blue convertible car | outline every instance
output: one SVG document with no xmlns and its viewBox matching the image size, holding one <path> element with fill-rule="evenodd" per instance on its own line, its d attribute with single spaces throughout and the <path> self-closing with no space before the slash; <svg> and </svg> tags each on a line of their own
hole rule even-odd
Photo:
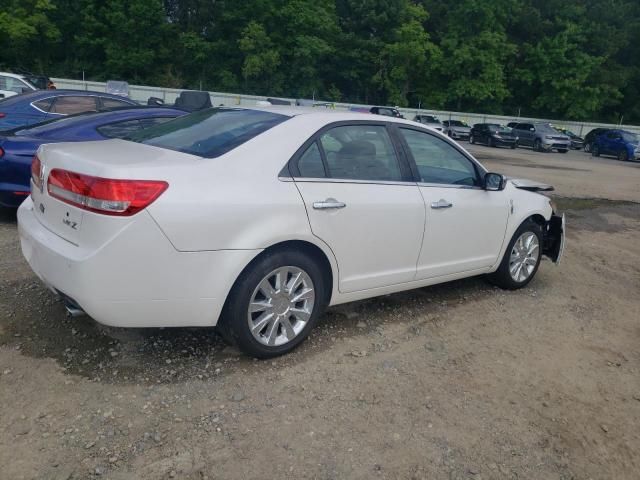
<svg viewBox="0 0 640 480">
<path fill-rule="evenodd" d="M 32 158 L 41 144 L 52 143 L 86 141 L 125 137 L 132 132 L 164 122 L 187 113 L 181 109 L 153 107 L 138 107 L 115 110 L 107 112 L 82 114 L 0 133 L 0 206 L 17 207 L 30 192 L 30 170 Z"/>
<path fill-rule="evenodd" d="M 0 102 L 0 130 L 7 130 L 42 122 L 46 120 L 64 117 L 70 115 L 89 112 L 104 111 L 112 109 L 139 105 L 134 101 L 128 98 L 101 92 L 74 90 L 41 90 L 10 97 Z"/>
</svg>

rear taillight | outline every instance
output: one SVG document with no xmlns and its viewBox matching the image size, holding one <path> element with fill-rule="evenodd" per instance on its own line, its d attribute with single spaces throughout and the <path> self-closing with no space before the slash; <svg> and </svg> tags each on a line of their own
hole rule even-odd
<svg viewBox="0 0 640 480">
<path fill-rule="evenodd" d="M 49 195 L 71 205 L 86 210 L 107 215 L 126 216 L 132 215 L 147 207 L 161 195 L 168 187 L 168 183 L 163 181 L 145 180 L 128 180 L 100 178 L 59 169 L 53 169 L 48 176 L 47 187 Z"/>
<path fill-rule="evenodd" d="M 38 156 L 36 155 L 32 158 L 31 171 L 31 178 L 33 183 L 38 189 L 42 189 L 41 166 L 41 162 Z"/>
<path fill-rule="evenodd" d="M 1 159 L 4 155 L 5 151 L 0 147 L 0 157 Z"/>
<path fill-rule="evenodd" d="M 5 113 L 1 112 L 0 113 L 0 118 L 4 118 L 6 115 Z"/>
</svg>

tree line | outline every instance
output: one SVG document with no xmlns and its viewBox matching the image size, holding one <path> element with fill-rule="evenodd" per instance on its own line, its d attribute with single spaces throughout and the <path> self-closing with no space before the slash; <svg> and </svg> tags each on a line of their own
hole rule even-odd
<svg viewBox="0 0 640 480">
<path fill-rule="evenodd" d="M 138 84 L 349 102 L 554 118 L 632 123 L 640 121 L 640 1 L 629 0 L 169 0 L 0 0 L 0 69 L 23 69 L 52 76 L 93 80 L 121 79 Z"/>
</svg>

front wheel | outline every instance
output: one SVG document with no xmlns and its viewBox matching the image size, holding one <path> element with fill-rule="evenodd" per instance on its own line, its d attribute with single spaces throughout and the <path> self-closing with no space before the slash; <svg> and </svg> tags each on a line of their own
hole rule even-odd
<svg viewBox="0 0 640 480">
<path fill-rule="evenodd" d="M 469 141 L 471 144 L 475 144 L 475 139 L 473 135 L 470 135 L 469 140 Z"/>
<path fill-rule="evenodd" d="M 589 143 L 585 143 L 583 148 L 586 153 L 590 153 L 592 148 L 591 144 Z"/>
<path fill-rule="evenodd" d="M 299 345 L 308 335 L 327 304 L 327 295 L 323 272 L 316 261 L 300 251 L 282 251 L 268 252 L 256 260 L 240 275 L 227 300 L 219 324 L 219 329 L 226 340 L 237 345 L 244 353 L 259 358 L 270 358 L 287 353 Z"/>
<path fill-rule="evenodd" d="M 515 232 L 510 242 L 499 267 L 495 272 L 489 275 L 489 281 L 504 289 L 513 290 L 521 288 L 527 285 L 534 277 L 538 269 L 541 259 L 541 251 L 543 238 L 541 226 L 534 221 L 530 219 L 522 224 Z"/>
<path fill-rule="evenodd" d="M 537 138 L 534 142 L 533 146 L 533 150 L 538 152 L 542 151 L 541 141 L 538 139 Z"/>
<path fill-rule="evenodd" d="M 592 156 L 597 157 L 601 156 L 600 155 L 600 150 L 598 145 L 593 145 L 591 150 Z"/>
</svg>

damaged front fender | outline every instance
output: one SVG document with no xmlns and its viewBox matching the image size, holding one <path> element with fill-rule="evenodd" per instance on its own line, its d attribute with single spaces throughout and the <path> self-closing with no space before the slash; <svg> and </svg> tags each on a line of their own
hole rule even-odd
<svg viewBox="0 0 640 480">
<path fill-rule="evenodd" d="M 564 214 L 558 215 L 554 213 L 547 223 L 544 233 L 544 245 L 542 253 L 551 259 L 556 265 L 559 264 L 563 254 L 565 246 L 565 242 L 566 222 Z"/>
</svg>

